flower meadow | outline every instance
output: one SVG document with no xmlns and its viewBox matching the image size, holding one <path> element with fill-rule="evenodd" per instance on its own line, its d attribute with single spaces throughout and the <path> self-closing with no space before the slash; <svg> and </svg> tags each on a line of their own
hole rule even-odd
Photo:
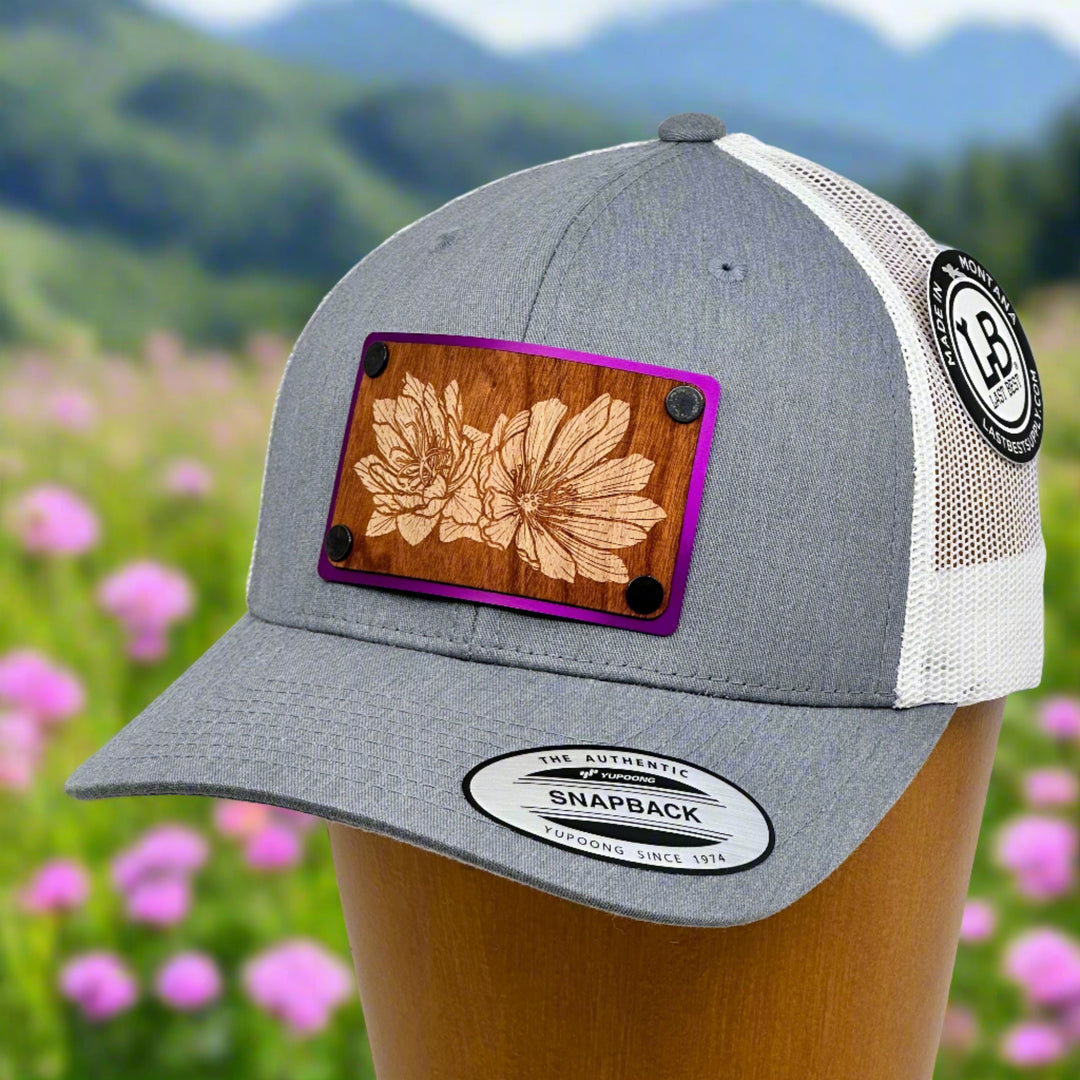
<svg viewBox="0 0 1080 1080">
<path fill-rule="evenodd" d="M 324 826 L 306 815 L 247 803 L 180 797 L 79 803 L 61 792 L 66 774 L 200 655 L 241 613 L 269 421 L 287 350 L 282 341 L 258 336 L 238 355 L 195 353 L 165 334 L 152 337 L 134 358 L 70 351 L 0 355 L 0 1078 L 203 1077 L 361 1080 L 372 1073 Z"/>
<path fill-rule="evenodd" d="M 259 335 L 235 355 L 200 352 L 159 333 L 136 356 L 112 356 L 81 347 L 0 355 L 0 1078 L 173 1077 L 356 1080 L 373 1076 L 324 827 L 306 815 L 243 802 L 181 797 L 75 802 L 61 791 L 67 774 L 183 671 L 241 615 L 270 415 L 287 348 L 280 340 Z M 1047 548 L 1048 651 L 1044 687 L 1009 698 L 963 924 L 936 1075 L 941 1080 L 998 1080 L 1026 1076 L 1054 1080 L 1080 1076 L 1080 654 L 1080 430 L 1080 303 L 1072 296 L 1030 322 L 1048 400 L 1048 446 L 1041 470 Z"/>
</svg>

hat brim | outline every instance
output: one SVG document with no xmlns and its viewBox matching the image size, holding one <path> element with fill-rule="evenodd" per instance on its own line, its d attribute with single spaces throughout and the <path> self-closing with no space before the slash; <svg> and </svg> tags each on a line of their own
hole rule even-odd
<svg viewBox="0 0 1080 1080">
<path fill-rule="evenodd" d="M 70 777 L 65 790 L 79 799 L 177 793 L 244 799 L 284 806 L 400 839 L 537 888 L 615 914 L 668 924 L 722 927 L 759 920 L 790 905 L 826 878 L 869 834 L 914 778 L 949 722 L 956 706 L 938 703 L 908 709 L 792 706 L 734 700 L 477 662 L 268 623 L 246 614 L 184 674 Z M 525 748 L 588 743 L 639 749 L 689 761 L 730 781 L 751 795 L 767 813 L 775 830 L 773 850 L 754 866 L 728 874 L 675 877 L 639 866 L 603 861 L 523 835 L 481 813 L 463 796 L 462 778 L 481 761 Z"/>
</svg>

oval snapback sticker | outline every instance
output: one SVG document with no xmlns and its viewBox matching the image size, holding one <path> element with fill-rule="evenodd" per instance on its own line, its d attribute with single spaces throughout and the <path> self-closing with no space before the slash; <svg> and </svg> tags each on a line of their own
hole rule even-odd
<svg viewBox="0 0 1080 1080">
<path fill-rule="evenodd" d="M 747 869 L 763 861 L 774 847 L 774 827 L 762 807 L 742 789 L 709 770 L 669 756 L 625 748 L 571 745 L 533 748 L 501 755 L 478 764 L 465 776 L 462 785 L 466 798 L 479 812 L 516 831 L 554 845 L 600 859 L 669 873 L 720 874 Z"/>
<path fill-rule="evenodd" d="M 954 248 L 939 252 L 931 268 L 927 287 L 930 315 L 937 350 L 957 394 L 985 441 L 1006 459 L 1019 463 L 1031 460 L 1038 451 L 1043 431 L 1043 406 L 1041 386 L 1032 351 L 1012 304 L 991 274 L 973 257 Z"/>
</svg>

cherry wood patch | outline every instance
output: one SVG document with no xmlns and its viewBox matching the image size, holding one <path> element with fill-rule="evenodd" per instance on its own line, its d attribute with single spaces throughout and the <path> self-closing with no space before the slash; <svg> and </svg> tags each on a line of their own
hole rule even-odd
<svg viewBox="0 0 1080 1080">
<path fill-rule="evenodd" d="M 690 544 L 679 545 L 693 477 L 695 519 L 708 444 L 699 455 L 699 438 L 709 435 L 719 389 L 710 378 L 583 354 L 538 355 L 536 346 L 499 342 L 498 347 L 460 343 L 484 340 L 380 333 L 369 338 L 387 343 L 390 359 L 376 378 L 359 374 L 328 525 L 346 525 L 354 538 L 351 552 L 333 563 L 324 554 L 319 567 L 324 577 L 462 596 L 461 589 L 482 591 L 484 601 L 549 611 L 552 604 L 578 609 L 577 619 L 596 611 L 642 623 L 660 619 L 680 596 Z M 708 403 L 703 418 L 687 423 L 673 421 L 664 405 L 669 390 L 687 382 L 701 389 Z M 635 613 L 627 601 L 627 585 L 643 575 L 663 585 L 663 603 L 648 614 Z"/>
</svg>

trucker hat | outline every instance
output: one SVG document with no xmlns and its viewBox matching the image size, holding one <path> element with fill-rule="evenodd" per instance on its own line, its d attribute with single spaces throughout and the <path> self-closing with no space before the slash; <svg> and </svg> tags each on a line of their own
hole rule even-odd
<svg viewBox="0 0 1080 1080">
<path fill-rule="evenodd" d="M 868 835 L 916 775 L 958 707 L 1037 685 L 1041 675 L 1043 547 L 1035 467 L 1043 420 L 1041 384 L 1017 315 L 996 280 L 972 255 L 938 244 L 894 205 L 824 168 L 693 112 L 664 120 L 658 138 L 585 153 L 511 174 L 457 198 L 393 235 L 363 258 L 322 301 L 289 357 L 274 409 L 245 613 L 199 660 L 70 777 L 66 789 L 77 798 L 182 793 L 263 801 L 384 834 L 610 913 L 662 923 L 719 927 L 759 920 L 791 904 L 827 877 Z"/>
</svg>

